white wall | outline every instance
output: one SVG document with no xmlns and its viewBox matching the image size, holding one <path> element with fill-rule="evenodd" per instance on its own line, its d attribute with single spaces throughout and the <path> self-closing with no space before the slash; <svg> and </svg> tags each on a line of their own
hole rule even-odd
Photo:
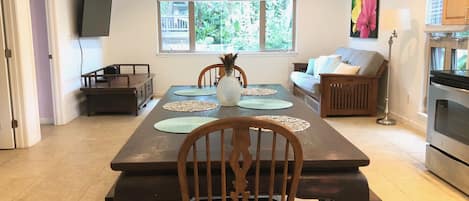
<svg viewBox="0 0 469 201">
<path fill-rule="evenodd" d="M 400 120 L 404 121 L 421 130 L 424 130 L 426 125 L 426 118 L 419 114 L 422 104 L 424 76 L 424 71 L 425 35 L 424 31 L 425 25 L 425 16 L 426 0 L 414 0 L 410 1 L 406 0 L 380 0 L 380 10 L 406 8 L 410 9 L 412 19 L 409 19 L 411 24 L 411 29 L 407 31 L 398 31 L 399 37 L 395 40 L 392 51 L 390 89 L 390 109 L 392 114 Z M 361 49 L 375 50 L 381 53 L 387 57 L 388 53 L 388 40 L 391 32 L 380 29 L 378 39 L 349 39 L 349 47 Z M 385 19 L 380 18 L 380 22 Z"/>
<path fill-rule="evenodd" d="M 351 0 L 337 0 L 333 1 L 325 0 L 297 0 L 297 54 L 291 55 L 241 55 L 237 63 L 247 71 L 249 83 L 280 83 L 288 87 L 288 76 L 292 62 L 306 61 L 310 57 L 331 53 L 338 47 L 347 46 L 360 49 L 375 50 L 387 56 L 387 43 L 390 33 L 380 29 L 378 39 L 349 39 Z M 113 0 L 110 36 L 103 41 L 105 64 L 120 63 L 149 63 L 152 67 L 152 72 L 156 73 L 156 93 L 160 95 L 164 93 L 169 86 L 176 84 L 195 84 L 197 75 L 202 67 L 208 64 L 218 62 L 217 55 L 157 55 L 157 21 L 156 0 L 141 0 L 137 3 L 125 0 Z M 392 60 L 391 95 L 391 112 L 402 121 L 409 122 L 416 127 L 424 129 L 427 120 L 423 116 L 419 115 L 423 92 L 425 35 L 423 31 L 425 22 L 425 0 L 406 1 L 402 0 L 380 0 L 380 10 L 395 8 L 410 8 L 412 29 L 405 32 L 399 32 L 399 38 L 395 41 Z"/>
<path fill-rule="evenodd" d="M 152 67 L 151 71 L 156 74 L 155 85 L 155 93 L 161 95 L 172 85 L 196 84 L 198 74 L 203 67 L 209 64 L 218 63 L 218 55 L 157 55 L 157 19 L 156 0 L 139 0 L 138 2 L 126 0 L 114 0 L 112 9 L 111 26 L 110 36 L 104 40 L 104 64 L 123 63 L 149 63 Z M 236 63 L 244 68 L 247 74 L 249 83 L 280 83 L 288 87 L 288 77 L 292 68 L 291 62 L 305 61 L 310 57 L 331 53 L 338 47 L 347 45 L 349 19 L 342 14 L 350 11 L 350 4 L 344 3 L 345 0 L 337 0 L 333 1 L 327 0 L 298 0 L 297 21 L 297 54 L 285 55 L 241 55 Z"/>
<path fill-rule="evenodd" d="M 56 124 L 65 124 L 80 115 L 82 104 L 84 100 L 79 89 L 81 86 L 81 58 L 78 33 L 78 26 L 79 0 L 48 0 L 50 34 L 51 34 L 52 47 L 53 56 L 54 86 L 56 110 Z M 81 41 L 84 53 L 83 66 L 83 73 L 93 70 L 102 66 L 102 50 L 100 38 L 82 38 Z"/>
</svg>

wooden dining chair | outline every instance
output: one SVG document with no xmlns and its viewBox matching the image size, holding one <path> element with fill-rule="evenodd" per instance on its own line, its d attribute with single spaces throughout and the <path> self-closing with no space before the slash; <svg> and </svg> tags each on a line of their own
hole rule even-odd
<svg viewBox="0 0 469 201">
<path fill-rule="evenodd" d="M 225 201 L 272 200 L 279 197 L 281 201 L 294 201 L 303 164 L 303 153 L 301 144 L 296 136 L 287 128 L 273 121 L 258 119 L 254 117 L 232 117 L 210 122 L 194 130 L 188 135 L 180 148 L 178 158 L 178 175 L 182 201 L 196 200 Z"/>
<path fill-rule="evenodd" d="M 206 66 L 200 73 L 198 79 L 198 86 L 199 88 L 216 86 L 220 78 L 225 75 L 224 69 L 224 65 L 222 64 L 211 64 L 213 65 Z M 246 74 L 242 68 L 236 65 L 235 65 L 233 70 L 234 76 L 240 80 L 240 84 L 245 88 L 247 88 L 247 83 L 248 85 Z"/>
</svg>

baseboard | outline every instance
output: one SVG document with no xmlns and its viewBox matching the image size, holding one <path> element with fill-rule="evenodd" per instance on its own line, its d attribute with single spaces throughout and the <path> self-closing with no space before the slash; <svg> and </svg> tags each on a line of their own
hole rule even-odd
<svg viewBox="0 0 469 201">
<path fill-rule="evenodd" d="M 398 122 L 403 122 L 401 123 L 407 126 L 412 129 L 413 129 L 424 136 L 426 132 L 426 125 L 423 125 L 415 121 L 401 115 L 397 114 L 393 112 L 390 112 L 391 117 L 395 118 Z"/>
<path fill-rule="evenodd" d="M 54 124 L 54 119 L 52 118 L 45 118 L 41 117 L 40 120 L 40 124 L 43 125 L 47 125 Z"/>
<path fill-rule="evenodd" d="M 399 122 L 400 122 L 417 131 L 420 133 L 421 133 L 425 134 L 426 130 L 426 125 L 423 125 L 417 122 L 418 121 L 411 120 L 408 118 L 401 115 L 395 113 L 391 111 L 390 113 L 390 117 L 391 116 Z M 384 105 L 378 105 L 378 114 L 380 114 L 384 113 Z M 420 113 L 419 115 L 421 116 Z"/>
</svg>

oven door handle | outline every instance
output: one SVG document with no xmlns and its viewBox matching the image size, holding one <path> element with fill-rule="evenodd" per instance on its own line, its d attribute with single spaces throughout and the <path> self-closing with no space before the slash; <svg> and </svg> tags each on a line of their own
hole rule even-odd
<svg viewBox="0 0 469 201">
<path fill-rule="evenodd" d="M 431 83 L 431 85 L 436 87 L 437 88 L 444 90 L 456 92 L 460 92 L 469 94 L 469 90 L 457 88 L 444 85 L 436 83 Z"/>
</svg>

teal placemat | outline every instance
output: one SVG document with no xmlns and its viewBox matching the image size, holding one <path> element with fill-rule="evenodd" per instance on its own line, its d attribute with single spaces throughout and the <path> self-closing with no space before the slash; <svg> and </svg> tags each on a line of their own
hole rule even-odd
<svg viewBox="0 0 469 201">
<path fill-rule="evenodd" d="M 157 130 L 170 133 L 179 134 L 185 134 L 189 133 L 196 128 L 204 124 L 217 120 L 217 118 L 207 117 L 193 116 L 189 116 L 191 117 L 181 117 L 166 119 L 158 122 L 154 124 L 154 128 Z"/>
<path fill-rule="evenodd" d="M 246 100 L 241 100 L 238 104 L 239 107 L 251 109 L 268 110 L 283 109 L 288 108 L 293 106 L 293 103 L 286 101 L 278 99 L 244 99 Z"/>
<path fill-rule="evenodd" d="M 186 89 L 175 91 L 174 94 L 182 96 L 206 96 L 215 95 L 216 93 L 216 88 L 192 88 L 190 89 Z"/>
</svg>

